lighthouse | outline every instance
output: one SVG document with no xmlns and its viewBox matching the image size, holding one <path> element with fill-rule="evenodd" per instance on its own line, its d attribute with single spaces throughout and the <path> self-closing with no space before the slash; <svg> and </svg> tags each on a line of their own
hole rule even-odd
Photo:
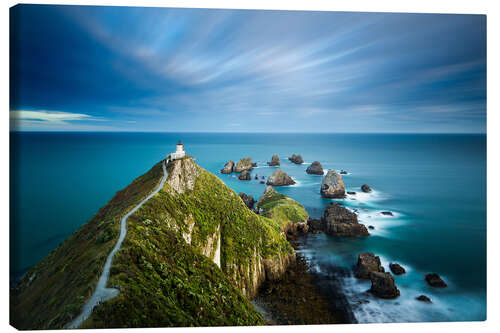
<svg viewBox="0 0 500 333">
<path fill-rule="evenodd" d="M 170 154 L 170 159 L 173 160 L 180 159 L 186 156 L 185 155 L 184 146 L 180 139 L 176 146 L 176 151 Z"/>
</svg>

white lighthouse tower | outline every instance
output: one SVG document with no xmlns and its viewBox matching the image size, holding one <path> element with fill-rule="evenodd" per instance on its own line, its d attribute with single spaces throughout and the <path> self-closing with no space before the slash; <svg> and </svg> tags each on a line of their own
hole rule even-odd
<svg viewBox="0 0 500 333">
<path fill-rule="evenodd" d="M 176 151 L 170 154 L 170 159 L 173 160 L 180 159 L 186 156 L 185 155 L 184 147 L 183 143 L 179 140 L 178 144 L 176 146 Z"/>
</svg>

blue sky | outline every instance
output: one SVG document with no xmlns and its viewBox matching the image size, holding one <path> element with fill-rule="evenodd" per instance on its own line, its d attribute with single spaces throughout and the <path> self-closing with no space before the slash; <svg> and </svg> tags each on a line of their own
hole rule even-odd
<svg viewBox="0 0 500 333">
<path fill-rule="evenodd" d="M 224 10 L 156 8 L 19 5 L 11 9 L 11 70 L 10 117 L 12 130 L 45 131 L 135 131 L 268 132 L 453 132 L 486 133 L 486 17 L 481 15 L 396 14 L 372 13 Z"/>
</svg>

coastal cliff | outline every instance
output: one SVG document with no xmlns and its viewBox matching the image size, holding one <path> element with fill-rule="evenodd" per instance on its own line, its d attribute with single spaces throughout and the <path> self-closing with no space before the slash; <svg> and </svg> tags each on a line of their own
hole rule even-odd
<svg viewBox="0 0 500 333">
<path fill-rule="evenodd" d="M 248 300 L 255 296 L 260 285 L 266 280 L 278 279 L 295 257 L 295 253 L 286 239 L 282 221 L 258 215 L 249 210 L 241 198 L 214 175 L 201 168 L 190 157 L 170 162 L 167 167 L 168 177 L 162 189 L 127 219 L 127 234 L 112 263 L 108 285 L 121 291 L 117 296 L 97 306 L 80 328 L 123 327 L 242 325 L 264 325 L 264 320 Z M 11 323 L 18 329 L 46 329 L 63 328 L 76 317 L 93 292 L 107 256 L 118 239 L 120 219 L 157 187 L 162 176 L 161 162 L 150 170 L 116 195 L 91 219 L 43 260 L 29 271 L 11 292 Z"/>
</svg>

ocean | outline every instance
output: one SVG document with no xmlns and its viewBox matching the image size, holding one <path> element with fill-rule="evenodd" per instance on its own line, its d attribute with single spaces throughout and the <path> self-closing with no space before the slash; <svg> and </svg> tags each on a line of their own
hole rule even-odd
<svg viewBox="0 0 500 333">
<path fill-rule="evenodd" d="M 474 321 L 486 319 L 486 135 L 460 134 L 340 134 L 132 133 L 37 133 L 11 132 L 10 181 L 10 226 L 11 230 L 10 261 L 11 281 L 15 281 L 96 213 L 113 195 L 174 150 L 178 139 L 183 141 L 186 151 L 199 165 L 218 176 L 232 189 L 259 197 L 267 186 L 254 179 L 255 175 L 268 177 L 275 168 L 266 165 L 274 153 L 279 155 L 282 169 L 296 180 L 296 185 L 276 188 L 280 192 L 293 198 L 303 205 L 312 217 L 320 217 L 324 209 L 332 200 L 322 199 L 319 193 L 322 176 L 306 174 L 305 170 L 312 161 L 320 161 L 324 169 L 345 170 L 350 173 L 343 176 L 347 191 L 356 191 L 341 202 L 358 213 L 360 222 L 375 227 L 368 238 L 340 238 L 322 234 L 308 235 L 297 252 L 305 257 L 316 273 L 335 278 L 350 303 L 357 322 Z M 408 273 L 394 278 L 402 296 L 392 300 L 376 299 L 367 292 L 371 283 L 353 278 L 349 273 L 356 262 L 358 254 L 368 251 L 379 255 L 386 270 L 390 262 L 400 263 Z M 218 172 L 228 160 L 238 161 L 242 157 L 251 157 L 259 166 L 252 171 L 252 181 L 239 181 L 234 174 L 224 175 Z M 429 288 L 424 280 L 425 273 L 438 272 L 448 285 L 446 289 Z M 296 165 L 287 160 L 293 153 L 302 155 L 305 164 Z M 420 294 L 430 296 L 432 304 L 415 301 Z M 360 186 L 368 183 L 373 189 L 372 194 L 361 193 Z M 392 211 L 394 216 L 383 216 L 380 211 Z"/>
</svg>

